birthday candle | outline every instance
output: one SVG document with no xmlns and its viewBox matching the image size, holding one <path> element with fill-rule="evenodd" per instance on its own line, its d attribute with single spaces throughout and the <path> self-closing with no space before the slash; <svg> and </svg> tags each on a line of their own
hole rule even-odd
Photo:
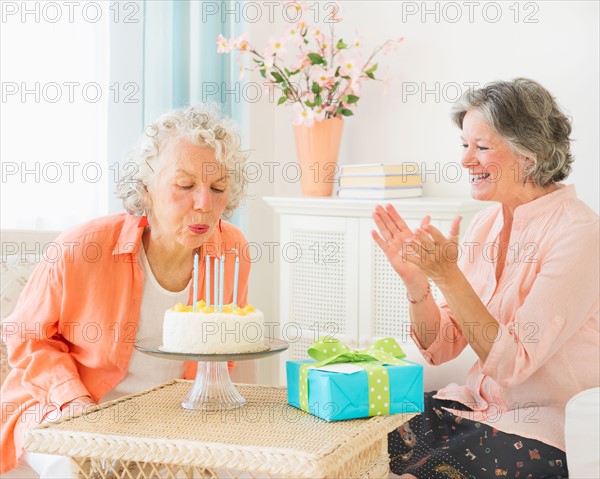
<svg viewBox="0 0 600 479">
<path fill-rule="evenodd" d="M 213 303 L 216 309 L 218 305 L 218 296 L 219 274 L 219 262 L 217 258 L 215 258 L 214 265 L 214 277 L 213 296 L 214 298 Z"/>
<path fill-rule="evenodd" d="M 237 303 L 238 282 L 239 272 L 239 257 L 237 254 L 237 250 L 236 252 L 236 256 L 234 274 L 233 295 L 233 310 L 235 311 Z"/>
<path fill-rule="evenodd" d="M 219 310 L 222 311 L 223 309 L 223 300 L 224 290 L 225 262 L 225 257 L 223 254 L 221 257 L 221 270 L 220 281 L 220 285 L 219 290 L 220 288 L 219 305 Z"/>
<path fill-rule="evenodd" d="M 193 312 L 196 312 L 196 306 L 198 294 L 198 253 L 195 253 L 194 258 L 194 273 L 193 271 L 194 276 L 193 283 L 194 281 L 193 288 Z"/>
<path fill-rule="evenodd" d="M 210 259 L 209 255 L 206 255 L 205 276 L 205 295 L 206 307 L 210 307 L 210 288 L 211 284 L 210 279 Z"/>
</svg>

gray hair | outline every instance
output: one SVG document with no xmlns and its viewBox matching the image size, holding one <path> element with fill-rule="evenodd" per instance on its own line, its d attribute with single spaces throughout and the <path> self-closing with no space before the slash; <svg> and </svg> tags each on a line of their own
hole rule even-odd
<svg viewBox="0 0 600 479">
<path fill-rule="evenodd" d="M 516 153 L 527 157 L 533 162 L 529 165 L 525 165 L 525 180 L 531 180 L 539 187 L 545 187 L 567 178 L 571 171 L 571 165 L 574 160 L 570 151 L 571 121 L 561 110 L 553 96 L 537 82 L 524 78 L 518 78 L 511 82 L 498 81 L 486 85 L 482 88 L 465 92 L 452 108 L 452 120 L 461 130 L 465 115 L 470 109 L 478 111 L 491 128 L 508 143 L 509 147 Z"/>
<path fill-rule="evenodd" d="M 170 111 L 159 117 L 156 121 L 145 128 L 135 149 L 127 155 L 124 167 L 128 174 L 122 175 L 117 184 L 116 196 L 122 200 L 125 209 L 129 214 L 140 215 L 148 214 L 148 194 L 146 188 L 156 172 L 157 158 L 171 141 L 184 139 L 198 145 L 214 149 L 216 158 L 224 167 L 229 174 L 229 183 L 230 193 L 228 203 L 223 214 L 226 219 L 231 215 L 245 195 L 247 184 L 244 164 L 248 156 L 247 152 L 241 150 L 240 139 L 235 124 L 230 120 L 223 117 L 217 105 L 201 105 Z"/>
</svg>

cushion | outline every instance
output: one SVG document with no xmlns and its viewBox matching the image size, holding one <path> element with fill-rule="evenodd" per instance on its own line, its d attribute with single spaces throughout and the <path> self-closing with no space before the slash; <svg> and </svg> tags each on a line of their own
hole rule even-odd
<svg viewBox="0 0 600 479">
<path fill-rule="evenodd" d="M 34 255 L 29 255 L 22 257 L 19 255 L 12 255 L 2 259 L 0 273 L 0 323 L 13 312 L 18 299 L 28 279 L 37 265 L 38 258 Z M 8 364 L 6 347 L 3 339 L 0 343 L 0 385 L 2 384 L 10 369 Z"/>
<path fill-rule="evenodd" d="M 600 460 L 598 452 L 600 448 L 600 388 L 597 387 L 583 391 L 571 398 L 566 407 L 566 417 L 565 434 L 567 461 L 570 477 L 581 479 L 591 478 L 595 479 L 600 477 Z"/>
<path fill-rule="evenodd" d="M 22 257 L 18 255 L 12 255 L 7 257 L 2 258 L 1 264 L 0 287 L 0 320 L 4 320 L 13 311 L 17 301 L 28 279 L 38 263 L 38 258 L 34 255 L 26 255 Z"/>
</svg>

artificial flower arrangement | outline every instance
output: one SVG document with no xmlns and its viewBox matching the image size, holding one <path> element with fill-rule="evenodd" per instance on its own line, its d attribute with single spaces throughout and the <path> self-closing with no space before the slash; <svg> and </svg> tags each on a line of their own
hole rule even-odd
<svg viewBox="0 0 600 479">
<path fill-rule="evenodd" d="M 270 85 L 282 93 L 276 104 L 292 104 L 295 112 L 292 124 L 311 126 L 317 121 L 338 117 L 352 116 L 359 100 L 362 83 L 369 80 L 376 80 L 375 73 L 378 67 L 374 60 L 379 53 L 387 54 L 396 50 L 398 45 L 404 39 L 389 40 L 376 47 L 366 60 L 362 60 L 360 52 L 361 41 L 357 38 L 353 43 L 347 43 L 334 35 L 334 25 L 341 21 L 339 6 L 332 2 L 333 10 L 324 21 L 330 24 L 328 34 L 317 25 L 310 25 L 301 20 L 290 26 L 282 37 L 271 37 L 268 46 L 260 50 L 252 45 L 244 35 L 234 39 L 227 39 L 221 33 L 217 38 L 217 52 L 228 53 L 235 50 L 242 54 L 249 55 L 254 63 L 254 67 L 247 67 L 240 63 L 241 70 L 258 70 Z M 292 2 L 300 15 L 308 10 L 307 4 Z"/>
</svg>

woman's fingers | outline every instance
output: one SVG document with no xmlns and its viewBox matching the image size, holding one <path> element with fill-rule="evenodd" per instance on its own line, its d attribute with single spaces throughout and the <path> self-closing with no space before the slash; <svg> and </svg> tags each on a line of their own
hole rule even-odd
<svg viewBox="0 0 600 479">
<path fill-rule="evenodd" d="M 372 230 L 372 237 L 385 254 L 393 253 L 400 253 L 404 259 L 414 264 L 432 260 L 428 257 L 448 241 L 437 229 L 430 224 L 431 218 L 428 214 L 421 220 L 421 227 L 416 229 L 414 234 L 392 205 L 388 204 L 384 207 L 377 205 L 372 216 L 379 231 Z M 459 216 L 452 222 L 451 232 L 457 234 L 460 220 Z"/>
<path fill-rule="evenodd" d="M 387 243 L 375 230 L 371 230 L 371 235 L 374 240 L 384 253 L 386 252 L 387 248 Z"/>
<path fill-rule="evenodd" d="M 442 258 L 441 253 L 447 251 L 445 246 L 458 243 L 458 239 L 460 224 L 462 217 L 458 216 L 453 221 L 450 228 L 449 236 L 445 237 L 437 228 L 430 224 L 430 217 L 426 216 L 421 223 L 421 227 L 416 229 L 411 237 L 403 241 L 402 256 L 405 260 L 420 267 L 425 266 L 428 270 L 427 264 L 439 263 Z M 456 248 L 449 248 L 449 259 L 453 258 Z"/>
<path fill-rule="evenodd" d="M 429 224 L 425 230 L 431 237 L 435 242 L 442 243 L 446 243 L 447 239 L 437 228 L 430 224 Z"/>
<path fill-rule="evenodd" d="M 441 243 L 445 243 L 448 239 L 454 242 L 458 242 L 459 230 L 460 222 L 463 217 L 457 217 L 453 220 L 448 237 L 447 239 L 437 228 L 430 224 L 425 229 L 426 232 L 429 233 L 434 240 Z"/>
<path fill-rule="evenodd" d="M 410 234 L 411 232 L 406 225 L 406 224 L 400 217 L 391 205 L 387 205 L 385 209 L 380 205 L 377 205 L 373 216 L 377 223 L 378 218 L 385 226 L 391 238 L 386 238 L 384 230 L 382 232 L 387 240 L 394 239 L 401 239 L 402 235 Z"/>
<path fill-rule="evenodd" d="M 404 232 L 411 232 L 407 225 L 392 205 L 388 203 L 385 208 L 385 210 L 395 225 L 398 230 Z"/>
<path fill-rule="evenodd" d="M 436 252 L 436 244 L 422 229 L 416 229 L 412 238 L 404 242 L 404 249 L 406 249 L 408 255 L 414 259 L 417 258 L 419 261 L 424 262 L 428 260 L 428 256 Z"/>
<path fill-rule="evenodd" d="M 453 221 L 450 227 L 449 235 L 449 239 L 455 242 L 458 242 L 459 236 L 460 227 L 460 223 L 462 219 L 462 216 L 457 216 Z"/>
<path fill-rule="evenodd" d="M 424 258 L 423 249 L 417 243 L 412 240 L 406 240 L 401 251 L 402 260 L 417 266 L 420 268 L 423 264 Z"/>
<path fill-rule="evenodd" d="M 458 235 L 458 229 L 461 217 L 457 217 L 453 222 L 451 229 L 451 233 L 447 239 L 438 229 L 431 225 L 428 226 L 426 230 L 433 240 L 436 246 L 436 252 L 442 253 L 439 259 L 451 262 L 456 262 L 459 256 Z"/>
<path fill-rule="evenodd" d="M 393 238 L 393 234 L 390 229 L 392 226 L 390 221 L 386 221 L 385 216 L 385 211 L 382 216 L 377 210 L 372 216 L 375 223 L 382 237 L 387 241 L 391 241 Z"/>
<path fill-rule="evenodd" d="M 430 253 L 435 251 L 436 246 L 436 242 L 423 230 L 419 228 L 419 229 L 415 230 L 415 234 L 414 236 L 417 242 L 426 252 Z"/>
</svg>

